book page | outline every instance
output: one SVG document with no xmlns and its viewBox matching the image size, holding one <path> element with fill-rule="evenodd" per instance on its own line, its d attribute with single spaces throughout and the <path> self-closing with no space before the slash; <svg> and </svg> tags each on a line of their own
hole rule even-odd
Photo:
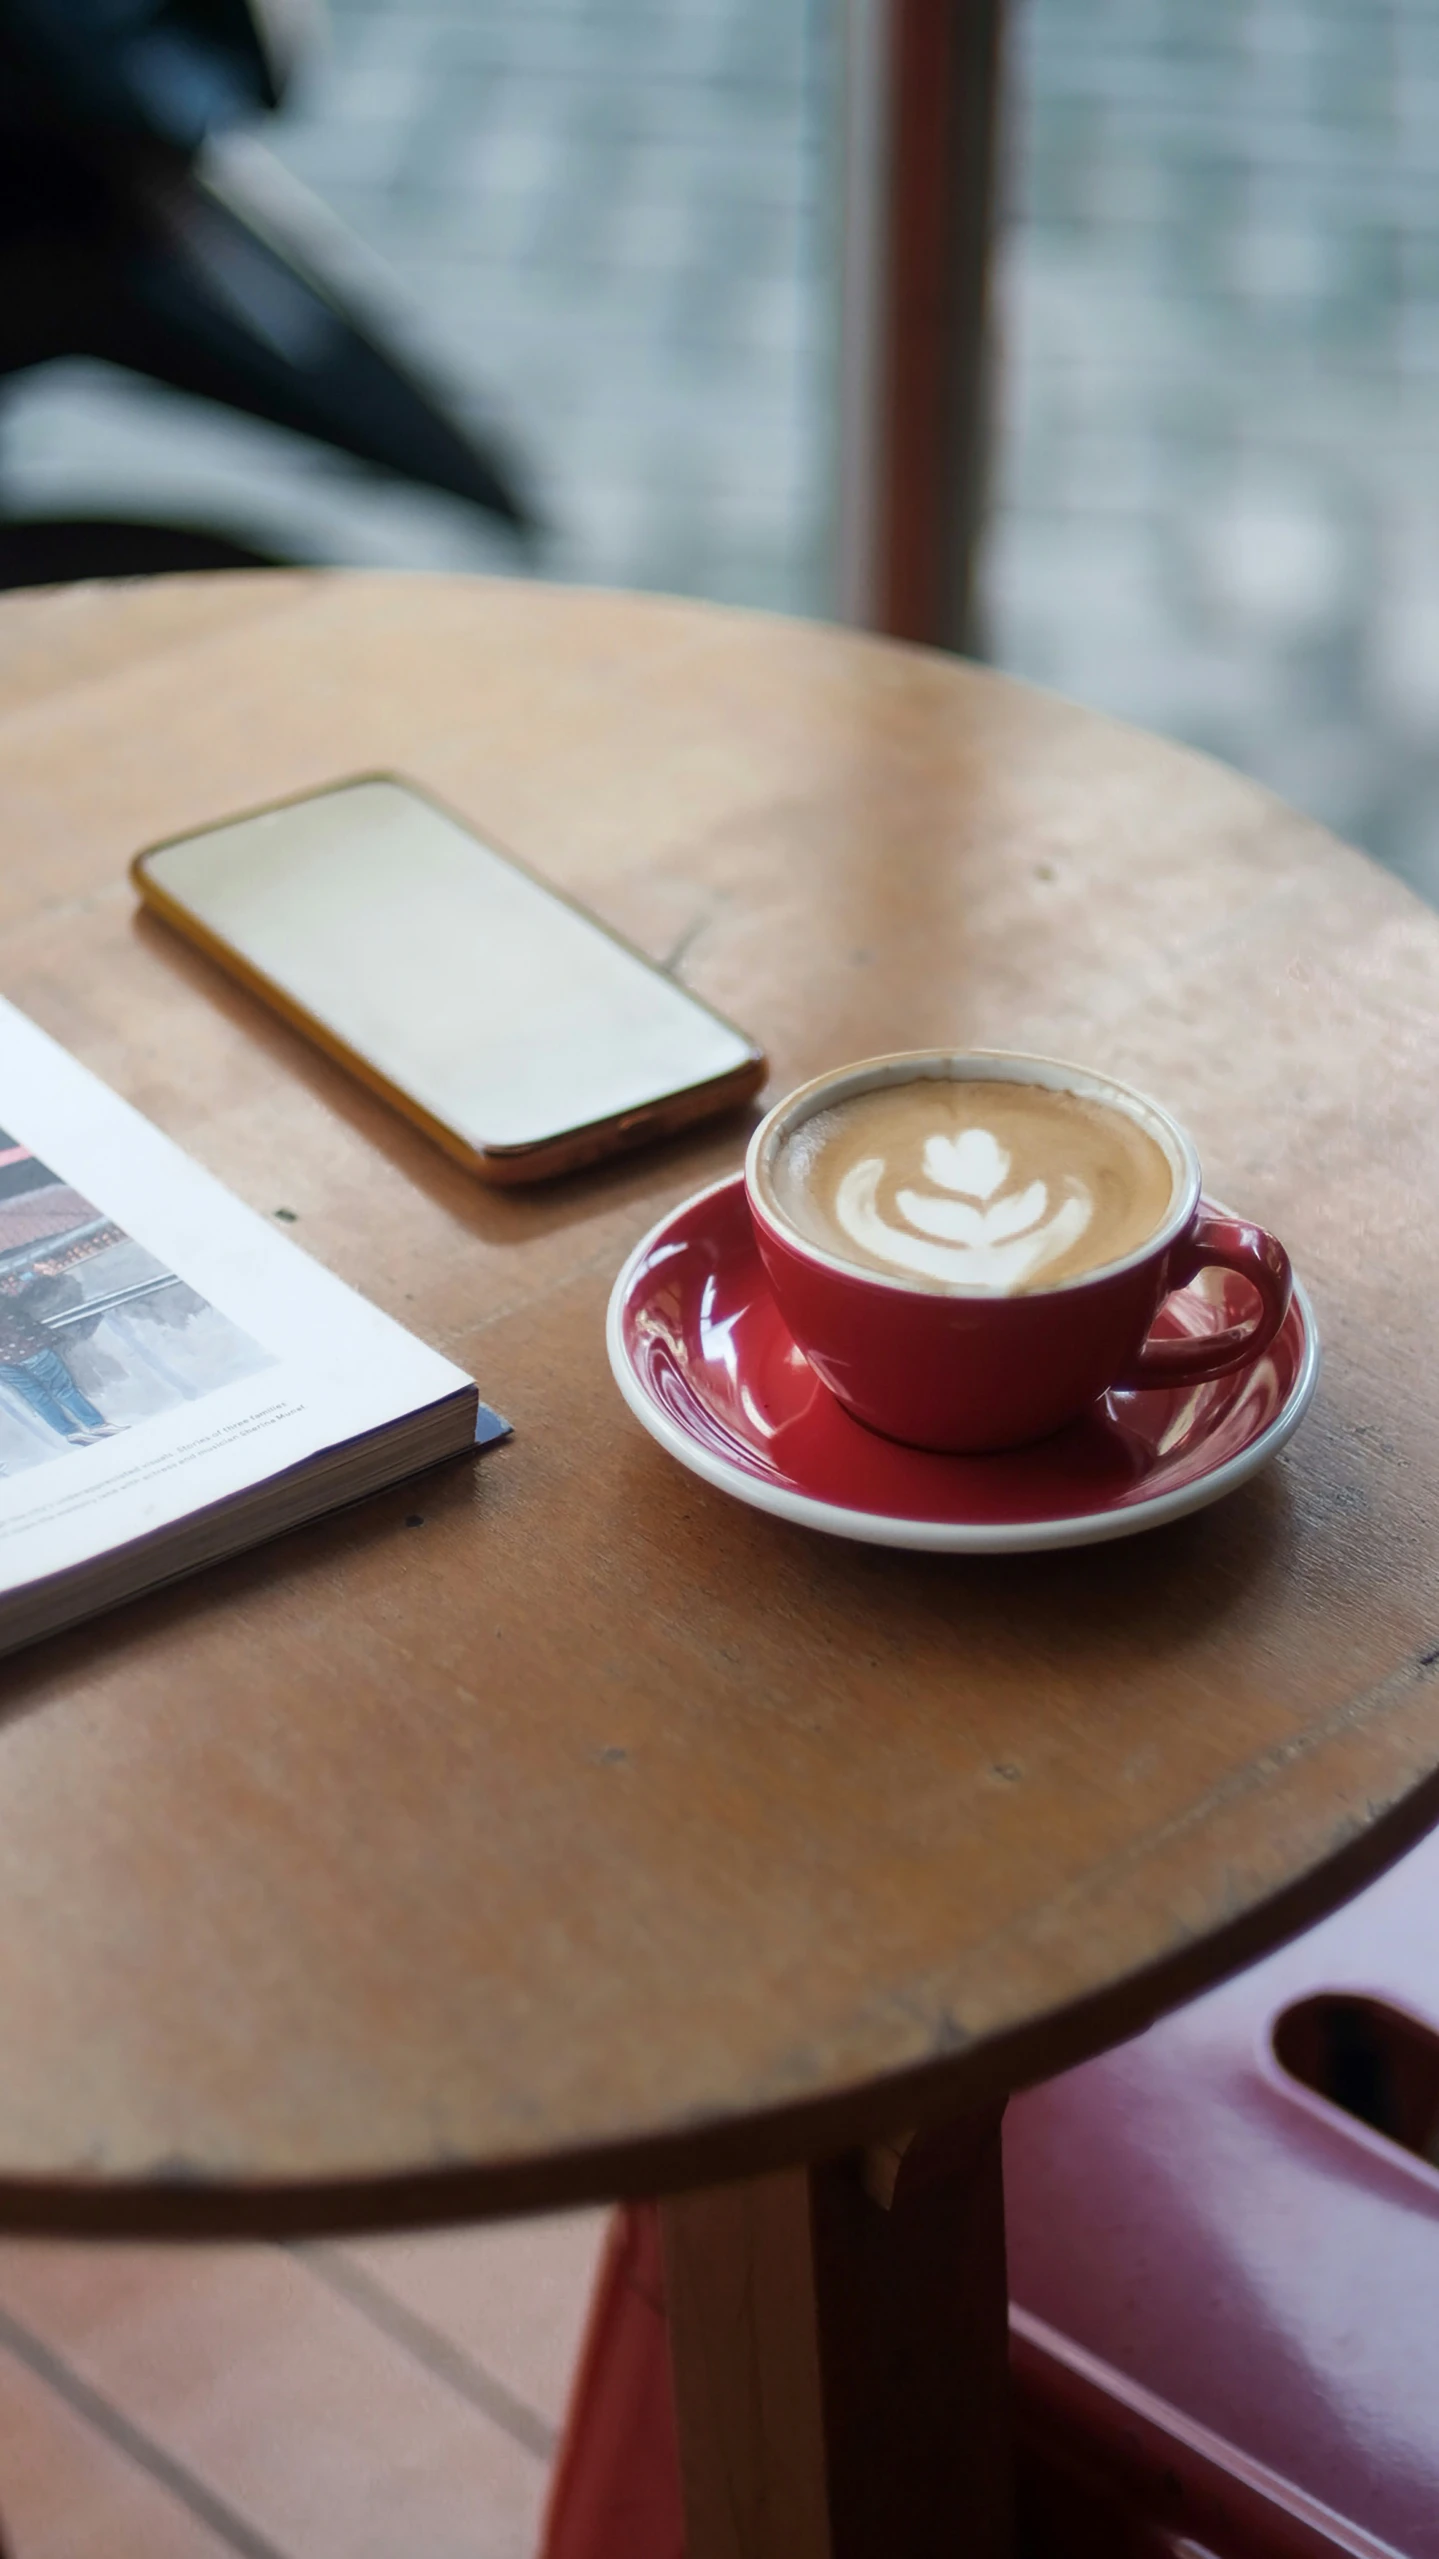
<svg viewBox="0 0 1439 2559">
<path fill-rule="evenodd" d="M 439 1400 L 468 1384 L 463 1372 L 370 1305 L 239 1201 L 12 1007 L 0 1000 L 0 1594 L 87 1560 Z"/>
</svg>

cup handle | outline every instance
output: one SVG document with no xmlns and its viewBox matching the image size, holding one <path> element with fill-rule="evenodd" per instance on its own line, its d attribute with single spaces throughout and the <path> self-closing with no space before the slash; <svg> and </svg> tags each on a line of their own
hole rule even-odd
<svg viewBox="0 0 1439 2559">
<path fill-rule="evenodd" d="M 1147 1338 L 1129 1366 L 1114 1382 L 1119 1389 L 1139 1389 L 1197 1384 L 1219 1378 L 1257 1358 L 1273 1340 L 1287 1316 L 1292 1292 L 1291 1263 L 1282 1245 L 1264 1229 L 1237 1218 L 1201 1211 L 1187 1234 L 1172 1248 L 1167 1275 L 1166 1296 L 1186 1287 L 1204 1268 L 1216 1266 L 1238 1272 L 1254 1286 L 1262 1302 L 1257 1319 L 1214 1335 Z"/>
</svg>

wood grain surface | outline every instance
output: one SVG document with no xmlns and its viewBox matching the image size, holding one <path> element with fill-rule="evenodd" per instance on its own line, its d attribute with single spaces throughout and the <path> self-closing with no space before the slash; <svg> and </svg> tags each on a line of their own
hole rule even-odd
<svg viewBox="0 0 1439 2559">
<path fill-rule="evenodd" d="M 515 1426 L 514 1442 L 6 1663 L 0 1762 L 0 2218 L 23 2227 L 222 2233 L 417 2220 L 728 2181 L 975 2107 L 1114 2038 L 1342 1897 L 1439 1813 L 1438 1396 L 1431 1350 L 1439 1151 L 1439 921 L 1355 853 L 1217 765 L 961 664 L 841 633 L 673 603 L 454 579 L 269 577 L 18 597 L 0 607 L 0 987 L 254 1205 L 473 1373 Z M 1050 1557 L 954 1561 L 848 1547 L 754 1515 L 677 1471 L 628 1417 L 606 1371 L 601 1322 L 613 1272 L 659 1211 L 741 1159 L 741 1122 L 526 1196 L 489 1193 L 134 906 L 124 865 L 140 843 L 377 765 L 408 772 L 631 936 L 768 1047 L 777 1090 L 839 1060 L 920 1042 L 1027 1044 L 1092 1062 L 1149 1087 L 1195 1129 L 1213 1190 L 1281 1232 L 1314 1296 L 1328 1361 L 1318 1404 L 1281 1461 L 1223 1506 L 1131 1543 Z"/>
<path fill-rule="evenodd" d="M 955 2559 L 1009 2559 L 1014 2543 L 1000 2107 L 994 2107 L 907 2144 L 882 2177 L 882 2202 L 862 2153 L 671 2200 L 662 2207 L 664 2281 L 683 2495 L 685 2559 Z M 659 2452 L 650 2445 L 646 2480 L 659 2473 Z"/>
</svg>

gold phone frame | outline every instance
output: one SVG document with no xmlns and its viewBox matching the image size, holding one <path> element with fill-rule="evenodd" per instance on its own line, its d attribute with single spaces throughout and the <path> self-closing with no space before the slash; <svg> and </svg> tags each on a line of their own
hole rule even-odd
<svg viewBox="0 0 1439 2559">
<path fill-rule="evenodd" d="M 470 820 L 409 777 L 395 771 L 367 771 L 256 805 L 210 824 L 193 826 L 147 845 L 133 856 L 128 871 L 143 905 L 309 1040 L 480 1178 L 497 1185 L 522 1185 L 577 1170 L 737 1107 L 758 1092 L 768 1073 L 768 1058 L 748 1034 L 685 987 L 680 990 L 697 1009 L 745 1044 L 750 1054 L 740 1066 L 617 1114 L 517 1146 L 480 1146 L 435 1115 L 202 922 L 148 874 L 151 858 L 200 837 L 367 782 L 390 783 L 420 800 L 662 980 L 669 974 L 650 957 L 502 845 L 479 835 Z"/>
</svg>

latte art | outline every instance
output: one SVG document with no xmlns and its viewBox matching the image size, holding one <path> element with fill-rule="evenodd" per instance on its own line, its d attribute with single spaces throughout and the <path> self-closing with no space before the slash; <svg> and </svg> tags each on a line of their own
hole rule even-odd
<svg viewBox="0 0 1439 2559">
<path fill-rule="evenodd" d="M 935 1288 L 1006 1294 L 1053 1285 L 1123 1257 L 1143 1244 L 1167 1214 L 1174 1189 L 1174 1172 L 1162 1147 L 1124 1110 L 1074 1094 L 1001 1081 L 921 1079 L 869 1090 L 822 1111 L 796 1129 L 781 1149 L 773 1173 L 777 1203 L 802 1234 L 845 1259 Z"/>
<path fill-rule="evenodd" d="M 882 1158 L 871 1157 L 851 1166 L 837 1185 L 833 1209 L 838 1223 L 867 1259 L 944 1283 L 1012 1291 L 1068 1250 L 1090 1225 L 1094 1204 L 1084 1185 L 1069 1179 L 1061 1202 L 1050 1210 L 1050 1186 L 1040 1178 L 991 1202 L 991 1195 L 1009 1175 L 1011 1159 L 988 1130 L 975 1127 L 954 1138 L 933 1134 L 924 1144 L 924 1171 L 934 1189 L 898 1189 L 894 1201 L 901 1223 L 893 1225 L 881 1211 L 880 1190 L 887 1166 Z"/>
</svg>

